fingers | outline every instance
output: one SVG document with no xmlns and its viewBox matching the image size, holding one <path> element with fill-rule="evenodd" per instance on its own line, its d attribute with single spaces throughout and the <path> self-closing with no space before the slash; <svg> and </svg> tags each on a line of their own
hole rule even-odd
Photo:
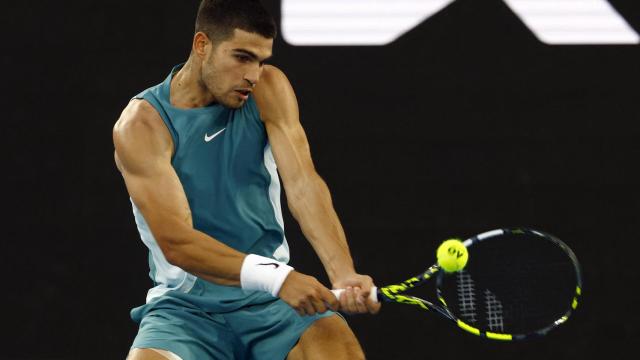
<svg viewBox="0 0 640 360">
<path fill-rule="evenodd" d="M 373 281 L 369 276 L 357 275 L 350 279 L 341 283 L 337 283 L 338 286 L 345 286 L 345 291 L 340 295 L 340 299 L 337 299 L 330 290 L 325 287 L 316 279 L 312 277 L 292 271 L 283 284 L 278 296 L 294 308 L 299 315 L 312 315 L 325 312 L 329 309 L 352 314 L 364 313 L 377 314 L 382 306 L 368 298 L 373 286 Z"/>
<path fill-rule="evenodd" d="M 320 288 L 307 294 L 306 298 L 301 300 L 298 305 L 296 311 L 301 315 L 313 315 L 326 312 L 328 309 L 327 305 L 335 309 L 338 309 L 336 297 L 326 288 Z"/>
<path fill-rule="evenodd" d="M 328 306 L 328 308 L 334 311 L 338 311 L 340 308 L 340 303 L 339 301 L 333 293 L 328 289 L 323 287 L 322 291 L 321 292 L 321 298 L 323 302 L 324 305 Z"/>
<path fill-rule="evenodd" d="M 352 287 L 348 286 L 342 294 L 340 298 L 340 310 L 349 313 L 363 313 L 368 312 L 366 301 L 362 293 L 362 290 L 358 287 Z"/>
<path fill-rule="evenodd" d="M 376 314 L 380 311 L 382 304 L 381 302 L 374 302 L 370 299 L 367 297 L 365 304 L 368 313 L 369 312 L 371 314 Z"/>
<path fill-rule="evenodd" d="M 329 307 L 335 310 L 339 308 L 338 302 L 333 293 L 313 277 L 302 274 L 292 271 L 285 281 L 278 295 L 281 299 L 287 303 L 301 316 L 308 315 L 312 315 L 326 312 Z"/>
<path fill-rule="evenodd" d="M 323 300 L 318 296 L 313 296 L 309 297 L 309 302 L 312 306 L 314 310 L 314 314 L 317 313 L 323 313 L 327 311 L 327 308 Z"/>
<path fill-rule="evenodd" d="M 340 299 L 340 310 L 349 313 L 366 313 L 375 314 L 379 312 L 381 307 L 381 304 L 371 299 L 369 294 L 373 291 L 376 291 L 373 280 L 370 276 L 357 274 L 352 274 L 337 281 L 333 284 L 335 288 L 344 288 L 345 290 Z"/>
<path fill-rule="evenodd" d="M 376 314 L 380 311 L 381 307 L 381 303 L 377 301 L 372 301 L 370 294 L 371 291 L 376 291 L 375 286 L 374 288 L 372 284 L 368 291 L 362 290 L 357 300 L 360 301 L 364 304 L 366 310 L 364 311 L 372 314 Z"/>
<path fill-rule="evenodd" d="M 366 299 L 363 295 L 363 290 L 360 288 L 355 287 L 357 288 L 354 288 L 354 294 L 356 298 L 356 306 L 358 313 L 363 313 L 367 311 L 366 303 Z"/>
<path fill-rule="evenodd" d="M 316 312 L 312 303 L 308 301 L 303 301 L 299 306 L 303 311 L 303 315 L 314 315 Z"/>
</svg>

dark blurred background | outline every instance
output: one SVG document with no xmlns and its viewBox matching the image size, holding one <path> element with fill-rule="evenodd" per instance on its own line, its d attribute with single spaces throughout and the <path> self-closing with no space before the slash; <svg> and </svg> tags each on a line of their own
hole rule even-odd
<svg viewBox="0 0 640 360">
<path fill-rule="evenodd" d="M 633 289 L 639 278 L 635 263 L 639 206 L 640 113 L 637 84 L 640 80 L 640 45 L 550 45 L 540 42 L 502 0 L 458 0 L 387 46 L 293 46 L 277 38 L 272 63 L 285 71 L 296 90 L 316 167 L 330 187 L 359 271 L 370 275 L 380 284 L 399 281 L 430 264 L 439 241 L 454 236 L 466 237 L 499 227 L 528 226 L 556 234 L 574 249 L 584 269 L 584 295 L 578 312 L 568 323 L 544 339 L 521 344 L 487 343 L 454 329 L 433 315 L 416 313 L 413 308 L 386 306 L 378 316 L 356 316 L 348 318 L 370 359 L 422 359 L 482 356 L 500 359 L 560 359 L 613 357 L 635 353 L 638 292 Z M 137 234 L 124 184 L 113 163 L 112 126 L 129 99 L 138 92 L 162 81 L 173 65 L 187 60 L 198 1 L 144 1 L 9 2 L 0 14 L 4 164 L 2 182 L 4 205 L 3 238 L 1 242 L 3 338 L 0 359 L 124 359 L 137 330 L 128 310 L 143 303 L 149 286 L 147 252 Z M 285 225 L 295 267 L 329 284 L 314 253 L 285 208 Z M 640 7 L 637 2 L 610 0 L 635 31 L 640 31 Z M 280 1 L 263 1 L 279 21 Z"/>
</svg>

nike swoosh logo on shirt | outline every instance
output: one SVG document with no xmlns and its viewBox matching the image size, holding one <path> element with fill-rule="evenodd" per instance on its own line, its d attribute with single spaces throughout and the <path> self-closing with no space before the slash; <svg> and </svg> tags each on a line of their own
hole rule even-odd
<svg viewBox="0 0 640 360">
<path fill-rule="evenodd" d="M 204 138 L 205 142 L 209 142 L 210 141 L 217 136 L 227 128 L 223 128 L 214 134 L 210 136 L 207 135 L 207 133 L 205 133 L 205 137 Z"/>
</svg>

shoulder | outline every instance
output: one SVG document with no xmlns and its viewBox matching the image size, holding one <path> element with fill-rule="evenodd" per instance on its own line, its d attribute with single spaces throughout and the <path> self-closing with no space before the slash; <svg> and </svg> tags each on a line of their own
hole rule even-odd
<svg viewBox="0 0 640 360">
<path fill-rule="evenodd" d="M 173 151 L 173 141 L 170 133 L 156 109 L 150 103 L 145 100 L 132 100 L 125 108 L 113 128 L 112 132 L 117 161 L 123 161 L 135 159 L 141 156 L 160 156 L 170 159 Z"/>
<path fill-rule="evenodd" d="M 257 91 L 261 87 L 264 89 L 276 89 L 283 86 L 290 85 L 287 77 L 283 71 L 277 67 L 272 65 L 265 65 L 260 80 L 260 82 L 256 89 Z"/>
<path fill-rule="evenodd" d="M 122 112 L 113 129 L 114 136 L 125 136 L 147 131 L 151 131 L 161 125 L 161 119 L 159 114 L 155 108 L 150 103 L 145 100 L 134 99 L 129 102 Z"/>
<path fill-rule="evenodd" d="M 155 137 L 159 140 L 163 140 L 171 141 L 171 137 L 159 113 L 150 103 L 145 100 L 138 100 L 136 99 L 129 102 L 129 103 L 122 112 L 119 118 L 113 128 L 113 132 L 114 142 L 133 140 L 142 137 Z"/>
<path fill-rule="evenodd" d="M 265 65 L 264 69 L 259 82 L 254 91 L 254 97 L 261 117 L 264 122 L 278 121 L 291 115 L 297 116 L 298 107 L 294 91 L 289 80 L 282 70 L 272 65 Z"/>
</svg>

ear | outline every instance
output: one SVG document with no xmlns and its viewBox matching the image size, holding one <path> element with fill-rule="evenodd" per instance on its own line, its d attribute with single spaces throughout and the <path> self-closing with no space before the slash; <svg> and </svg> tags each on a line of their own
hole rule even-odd
<svg viewBox="0 0 640 360">
<path fill-rule="evenodd" d="M 207 52 L 207 47 L 211 47 L 211 41 L 205 33 L 201 32 L 197 32 L 194 36 L 193 43 L 192 48 L 193 46 L 193 51 L 200 59 L 204 59 Z"/>
</svg>

